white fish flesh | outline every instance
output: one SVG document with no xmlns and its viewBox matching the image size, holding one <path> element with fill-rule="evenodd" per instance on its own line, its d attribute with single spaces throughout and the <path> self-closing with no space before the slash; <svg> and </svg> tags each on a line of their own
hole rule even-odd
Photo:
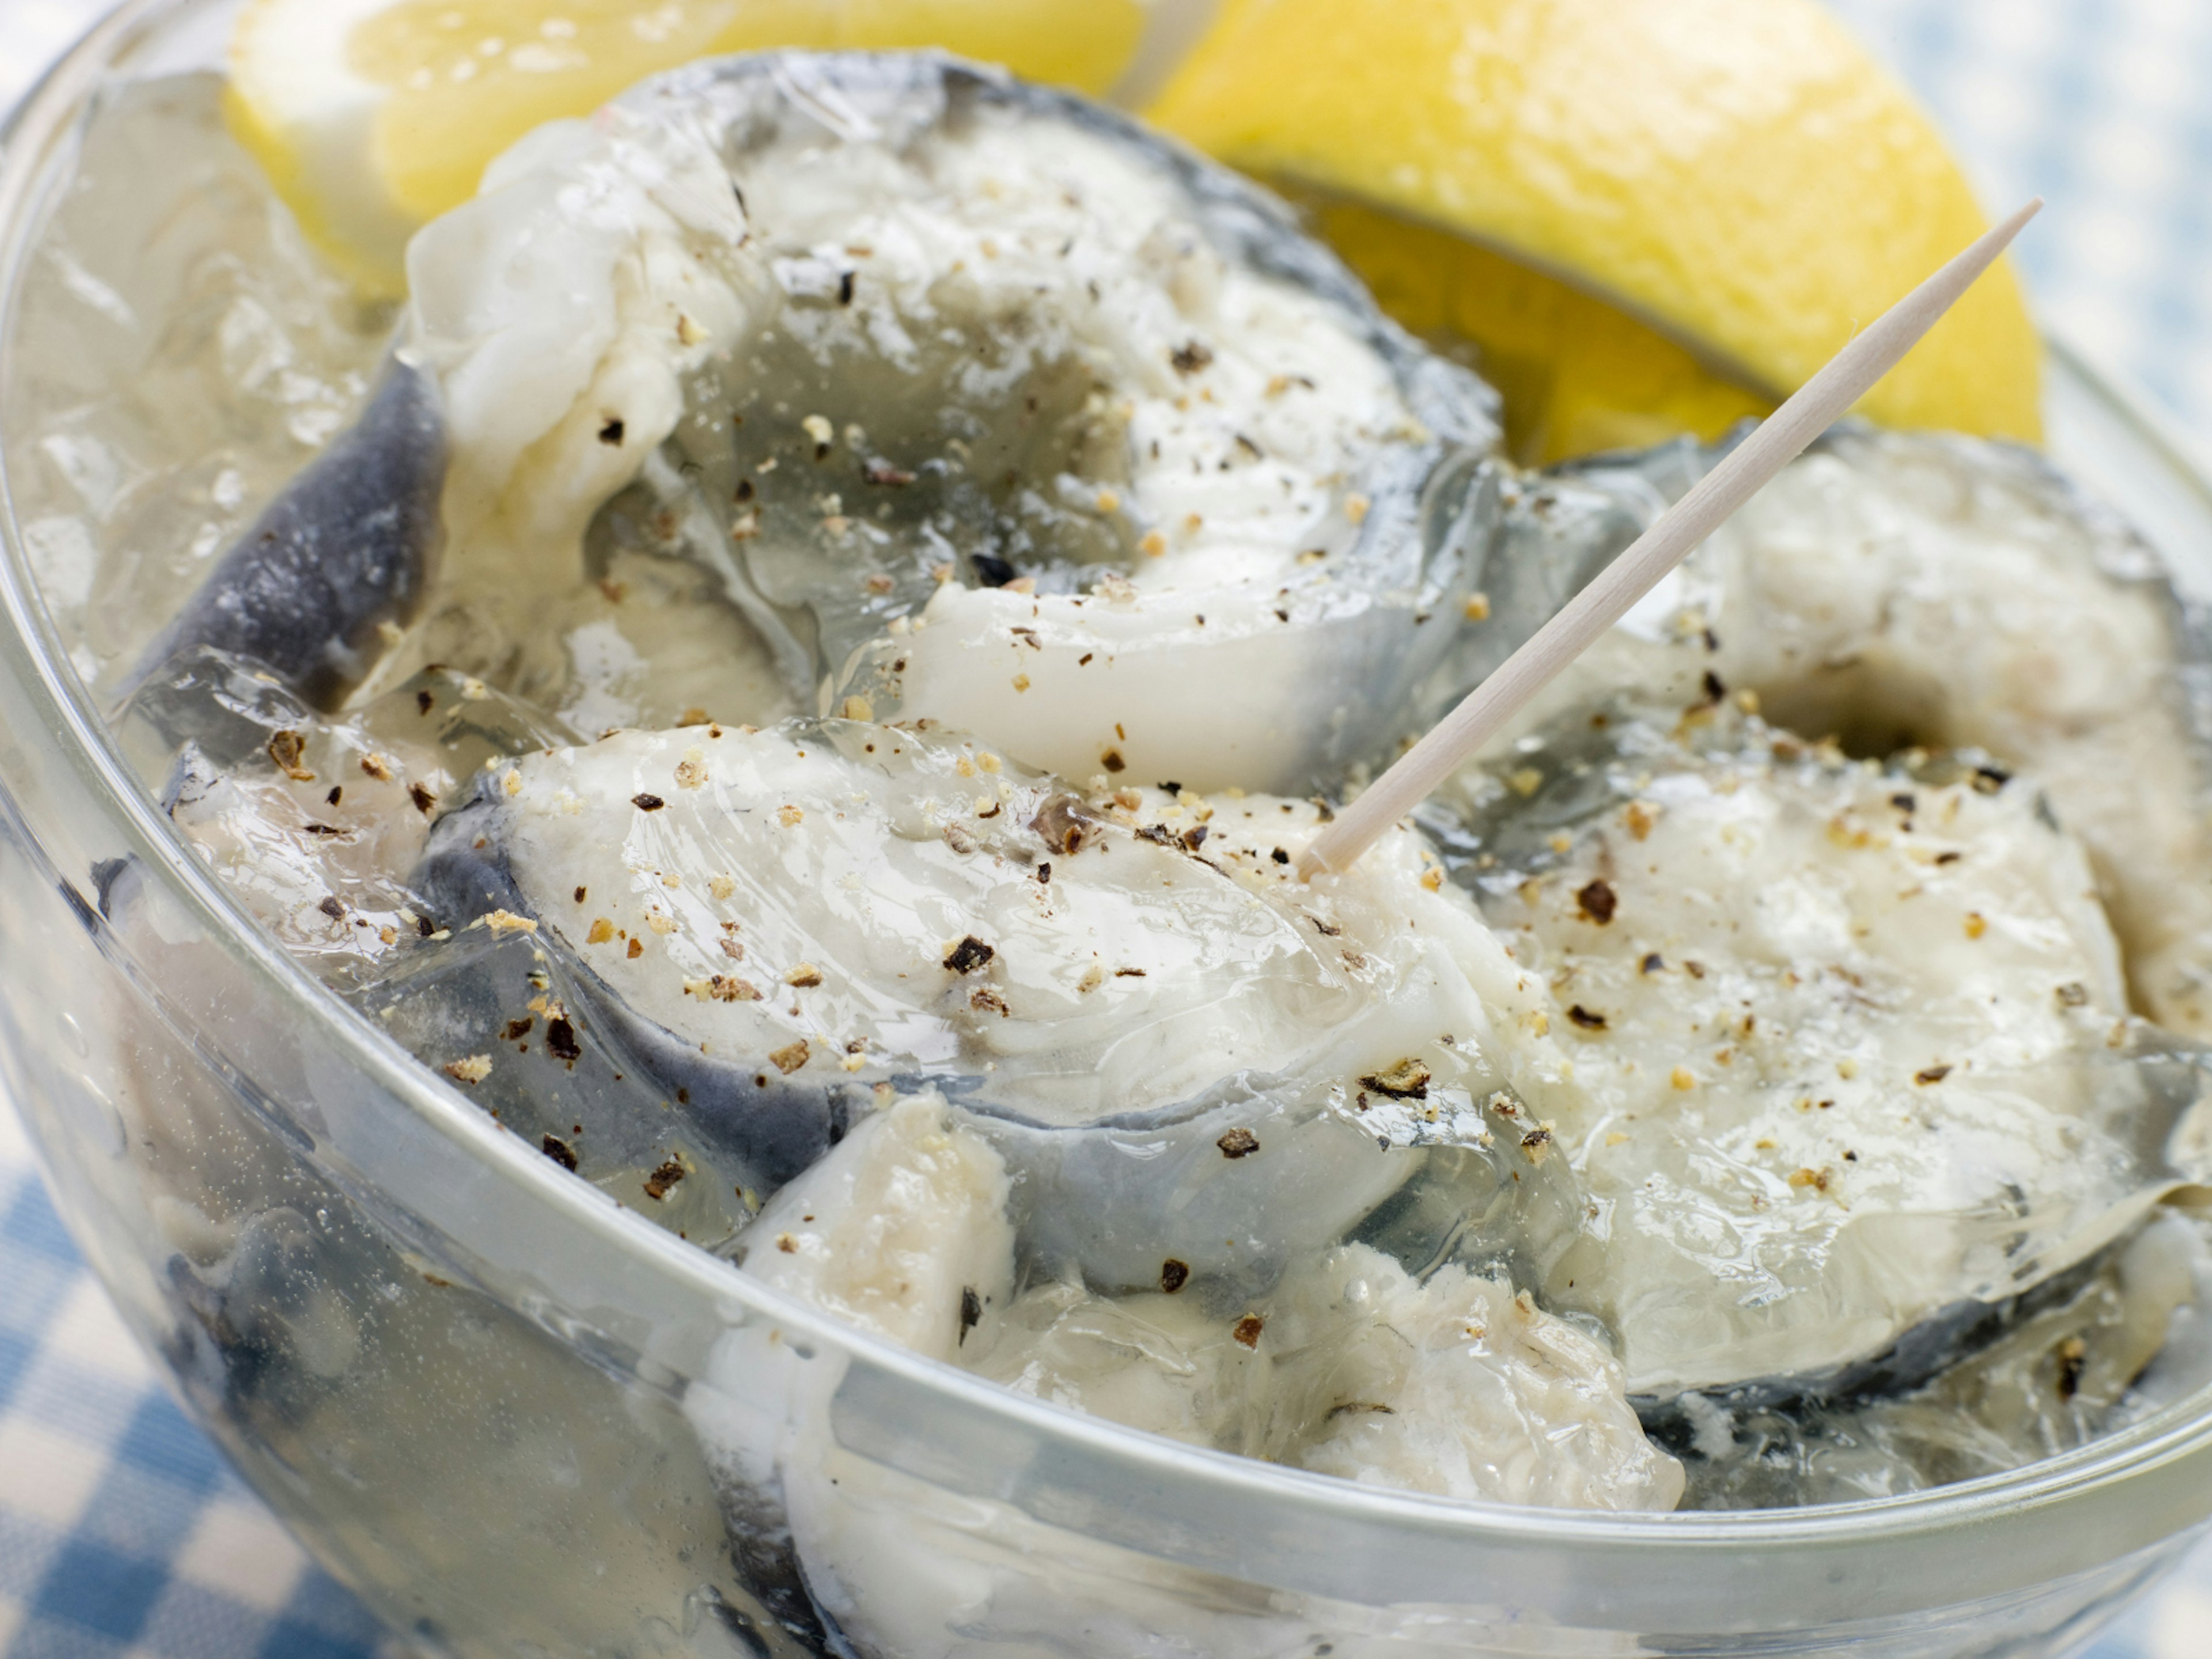
<svg viewBox="0 0 2212 1659">
<path fill-rule="evenodd" d="M 1988 1342 L 1915 1391 L 1800 1402 L 1788 1408 L 1688 1395 L 1665 1437 L 1679 1440 L 1691 1480 L 1685 1506 L 1706 1509 L 1784 1508 L 1885 1498 L 2002 1473 L 2073 1450 L 2144 1416 L 2196 1385 L 2204 1369 L 2202 1306 L 2212 1288 L 2212 1229 L 2200 1212 L 2163 1209 L 2130 1238 L 2110 1250 L 2074 1292 L 2018 1316 Z"/>
<path fill-rule="evenodd" d="M 1008 1215 L 1010 1182 L 1005 1162 L 987 1139 L 960 1122 L 939 1095 L 908 1096 L 865 1116 L 836 1151 L 779 1192 L 763 1209 L 740 1241 L 737 1258 L 756 1279 L 932 1359 L 956 1361 L 972 1341 L 981 1347 L 1014 1295 L 1015 1234 Z"/>
<path fill-rule="evenodd" d="M 752 732 L 713 726 L 522 757 L 486 775 L 478 803 L 439 824 L 419 886 L 449 916 L 512 911 L 590 986 L 597 1020 L 615 1026 L 705 1132 L 778 1183 L 817 1158 L 884 1085 L 935 1085 L 976 1115 L 1021 1171 L 1025 1241 L 1051 1271 L 1079 1268 L 1105 1285 L 1149 1286 L 1171 1256 L 1199 1269 L 1272 1276 L 1292 1251 L 1333 1240 L 1406 1179 L 1429 1122 L 1480 1118 L 1490 1097 L 1534 1085 L 1557 1060 L 1543 1040 L 1497 1034 L 1540 1000 L 1416 835 L 1396 832 L 1353 872 L 1306 885 L 1291 866 L 1322 819 L 1312 803 L 1131 790 L 1091 800 L 969 740 L 836 720 Z"/>
<path fill-rule="evenodd" d="M 2203 691 L 2203 638 L 2152 549 L 2117 516 L 2084 496 L 2038 456 L 2011 446 L 1945 434 L 1905 434 L 1861 429 L 1833 433 L 1755 497 L 1568 675 L 1520 729 L 1617 689 L 1686 705 L 1702 700 L 1706 676 L 1729 694 L 1751 693 L 1767 718 L 1811 739 L 1834 734 L 1849 752 L 1881 757 L 1910 748 L 1981 750 L 2001 769 L 2032 773 L 2069 830 L 2087 850 L 2140 1012 L 2191 1037 L 2212 1035 L 2212 759 Z M 1649 519 L 1699 478 L 1719 452 L 1681 444 L 1568 471 L 1559 487 L 1614 500 L 1625 519 Z M 1625 541 L 1620 523 L 1590 516 L 1546 551 L 1588 572 Z"/>
<path fill-rule="evenodd" d="M 2038 790 L 1968 763 L 1854 763 L 1702 706 L 1673 732 L 1616 704 L 1559 728 L 1511 783 L 1485 777 L 1466 872 L 1522 964 L 1548 981 L 1572 1058 L 1571 1080 L 1537 1098 L 1575 1162 L 1594 1212 L 1581 1240 L 1550 1269 L 1547 1304 L 1595 1313 L 1615 1335 L 1634 1393 L 1657 1397 L 1772 1379 L 1783 1393 L 1914 1384 L 1948 1355 L 1945 1336 L 2090 1255 L 2130 1230 L 2180 1180 L 2165 1141 L 2196 1089 L 2170 1099 L 2156 1039 L 2130 1024 L 2118 957 L 2081 847 L 2053 826 Z"/>
<path fill-rule="evenodd" d="M 739 1244 L 738 1258 L 756 1278 L 866 1331 L 934 1359 L 951 1360 L 981 1321 L 1011 1300 L 1014 1255 L 1005 1165 L 987 1143 L 954 1121 L 941 1097 L 927 1094 L 902 1099 L 864 1118 L 836 1152 L 787 1186 L 765 1207 Z M 840 1359 L 793 1340 L 773 1323 L 760 1321 L 736 1328 L 718 1339 L 707 1379 L 689 1389 L 684 1406 L 713 1461 L 736 1558 L 765 1607 L 811 1652 L 849 1652 L 837 1619 L 853 1610 L 833 1570 L 841 1512 L 867 1492 L 861 1481 L 842 1492 L 829 1467 L 837 1455 L 826 1417 L 844 1369 Z"/>
<path fill-rule="evenodd" d="M 925 1094 L 868 1115 L 829 1157 L 781 1192 L 744 1236 L 740 1260 L 763 1281 L 872 1334 L 1061 1404 L 1145 1429 L 1385 1486 L 1511 1503 L 1670 1509 L 1681 1491 L 1680 1466 L 1646 1441 L 1603 1346 L 1503 1285 L 1449 1267 L 1421 1285 L 1390 1259 L 1363 1245 L 1334 1249 L 1300 1263 L 1255 1314 L 1210 1310 L 1203 1285 L 1114 1301 L 1061 1283 L 1011 1297 L 1016 1259 L 1008 1170 L 988 1141 L 939 1097 Z M 767 1321 L 728 1334 L 685 1407 L 715 1457 L 738 1551 L 794 1632 L 881 1652 L 939 1652 L 940 1633 L 1033 1620 L 1036 1568 L 1006 1559 L 976 1516 L 891 1540 L 883 1528 L 907 1511 L 903 1478 L 838 1445 L 826 1419 L 844 1368 Z M 1208 1651 L 1288 1652 L 1301 1635 L 1293 1608 L 1261 1605 L 1217 1610 Z M 1126 1651 L 1127 1606 L 1077 1572 L 1061 1589 L 1076 1594 L 1071 1652 Z M 1030 1541 L 1058 1569 L 1072 1542 L 1047 1534 Z M 781 1418 L 750 1403 L 781 1401 Z M 1191 1615 L 1161 1609 L 1181 1629 Z"/>
<path fill-rule="evenodd" d="M 416 237 L 406 352 L 443 386 L 453 454 L 449 599 L 562 580 L 593 515 L 617 493 L 659 542 L 723 572 L 732 598 L 776 645 L 795 692 L 976 731 L 1021 760 L 1082 780 L 1099 771 L 1260 787 L 1310 787 L 1375 744 L 1394 702 L 1438 657 L 1494 514 L 1494 398 L 1480 382 L 1412 343 L 1272 197 L 1097 106 L 939 58 L 788 53 L 704 64 L 644 84 L 592 120 L 545 127 L 492 167 L 480 195 Z"/>
<path fill-rule="evenodd" d="M 1266 1297 L 1221 1304 L 1202 1283 L 1126 1298 L 1102 1298 L 1066 1282 L 1032 1289 L 1012 1304 L 969 1367 L 1019 1392 L 1170 1437 L 1374 1485 L 1467 1499 L 1537 1506 L 1671 1510 L 1682 1492 L 1681 1467 L 1650 1444 L 1626 1398 L 1620 1369 L 1600 1340 L 1537 1308 L 1528 1293 L 1451 1264 L 1418 1281 L 1395 1260 L 1363 1243 L 1340 1246 L 1295 1266 Z"/>
</svg>

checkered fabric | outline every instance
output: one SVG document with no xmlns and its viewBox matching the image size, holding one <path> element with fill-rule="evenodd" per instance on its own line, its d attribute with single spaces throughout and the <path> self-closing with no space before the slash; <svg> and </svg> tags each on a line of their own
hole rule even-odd
<svg viewBox="0 0 2212 1659">
<path fill-rule="evenodd" d="M 12 1109 L 0 1103 L 0 1655 L 25 1659 L 375 1659 L 382 1638 L 352 1595 L 318 1570 L 167 1393 L 77 1255 L 47 1198 Z"/>
<path fill-rule="evenodd" d="M 18 1125 L 0 1103 L 0 1659 L 363 1659 L 390 1653 L 357 1602 L 313 1565 L 163 1390 L 73 1249 L 33 1168 Z M 2212 224 L 2212 0 L 1832 0 L 1836 8 L 1914 87 L 1965 155 L 1989 202 L 2007 205 L 2040 191 L 2051 206 L 2019 253 L 2043 317 L 2103 365 L 2152 392 L 2203 453 L 2212 458 L 2212 283 L 2198 274 Z M 2084 1652 L 2083 1659 L 2206 1659 L 2212 1655 L 2212 1544 L 2174 1580 Z M 100 9 L 100 0 L 0 0 L 0 106 L 12 100 Z"/>
<path fill-rule="evenodd" d="M 2212 285 L 2205 267 L 2212 227 L 2212 6 L 2203 0 L 1830 0 L 1834 9 L 1911 84 L 1963 156 L 1986 204 L 2005 210 L 2039 193 L 2049 205 L 2015 249 L 2040 318 L 2102 367 L 2148 392 L 2171 412 L 2200 458 L 2212 459 Z M 2200 1651 L 2212 1655 L 2212 1631 Z"/>
</svg>

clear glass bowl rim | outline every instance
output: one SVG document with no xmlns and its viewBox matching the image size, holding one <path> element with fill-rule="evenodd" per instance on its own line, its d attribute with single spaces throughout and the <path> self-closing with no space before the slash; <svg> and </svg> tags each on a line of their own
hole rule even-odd
<svg viewBox="0 0 2212 1659">
<path fill-rule="evenodd" d="M 338 1001 L 246 918 L 184 843 L 133 776 L 61 646 L 32 578 L 3 461 L 0 464 L 0 655 L 11 659 L 111 823 L 261 984 L 307 1019 L 335 1028 L 351 1062 L 442 1137 L 453 1152 L 572 1227 L 597 1234 L 706 1305 L 767 1318 L 807 1340 L 841 1350 L 961 1416 L 1014 1419 L 1033 1441 L 1122 1464 L 1129 1475 L 1178 1486 L 1201 1480 L 1218 1497 L 1293 1512 L 1314 1523 L 1371 1524 L 1475 1551 L 1487 1544 L 1578 1552 L 1656 1551 L 1680 1565 L 1747 1552 L 1765 1558 L 1969 1532 L 2001 1551 L 2008 1522 L 2090 1506 L 2154 1483 L 2169 1500 L 2179 1480 L 2204 1489 L 2203 1500 L 2158 1529 L 2169 1534 L 2212 1514 L 2212 1389 L 2199 1392 L 2087 1447 L 2011 1472 L 1917 1494 L 1806 1510 L 1626 1515 L 1464 1503 L 1370 1487 L 1182 1445 L 1049 1407 L 831 1322 L 592 1193 L 514 1136 L 498 1130 L 384 1033 Z M 175 17 L 211 0 L 125 0 L 55 64 L 0 126 L 0 345 L 9 337 L 21 266 L 49 204 L 50 163 L 111 71 Z M 2050 364 L 2189 484 L 2212 514 L 2212 486 L 2158 418 L 2055 342 Z"/>
</svg>

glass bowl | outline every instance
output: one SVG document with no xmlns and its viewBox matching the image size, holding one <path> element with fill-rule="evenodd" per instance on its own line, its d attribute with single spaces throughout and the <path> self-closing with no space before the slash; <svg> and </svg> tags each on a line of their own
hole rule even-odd
<svg viewBox="0 0 2212 1659">
<path fill-rule="evenodd" d="M 2057 1656 L 2176 1564 L 2212 1510 L 2212 1396 L 2194 1395 L 2073 1455 L 1936 1492 L 1802 1511 L 1621 1516 L 1453 1504 L 1184 1448 L 1059 1411 L 837 1327 L 622 1209 L 468 1104 L 251 927 L 135 779 L 63 650 L 39 594 L 17 489 L 39 432 L 14 361 L 22 277 L 72 171 L 86 112 L 117 82 L 217 63 L 234 4 L 222 0 L 134 0 L 92 33 L 16 112 L 0 163 L 0 1079 L 27 1120 L 76 1237 L 137 1333 L 247 1479 L 391 1627 L 430 1652 L 475 1655 L 1244 1656 L 1649 1655 Z M 2069 356 L 2053 353 L 2050 388 L 2052 449 L 2094 491 L 2128 507 L 2197 597 L 2212 595 L 2212 492 L 2154 428 Z"/>
</svg>

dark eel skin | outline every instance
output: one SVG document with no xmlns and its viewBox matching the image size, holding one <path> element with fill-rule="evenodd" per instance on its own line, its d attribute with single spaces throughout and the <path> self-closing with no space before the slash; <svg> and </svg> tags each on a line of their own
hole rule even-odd
<svg viewBox="0 0 2212 1659">
<path fill-rule="evenodd" d="M 441 501 L 449 462 L 442 402 L 434 380 L 395 356 L 390 358 L 361 416 L 290 482 L 219 562 L 203 585 L 143 655 L 125 689 L 134 690 L 180 652 L 209 645 L 264 665 L 317 708 L 331 711 L 363 678 L 384 649 L 383 627 L 405 625 L 422 600 L 444 541 Z"/>
<path fill-rule="evenodd" d="M 626 1066 L 670 1100 L 712 1148 L 735 1160 L 763 1191 L 773 1191 L 824 1156 L 868 1106 L 872 1090 L 862 1085 L 817 1086 L 792 1084 L 759 1056 L 709 1057 L 692 1043 L 630 1010 L 620 995 L 547 933 L 539 934 L 540 947 L 560 951 L 562 968 L 579 1005 L 574 1011 L 619 1053 Z M 486 795 L 448 814 L 435 825 L 411 884 L 444 925 L 456 928 L 498 909 L 537 921 L 540 918 L 508 867 L 495 799 Z"/>
</svg>

